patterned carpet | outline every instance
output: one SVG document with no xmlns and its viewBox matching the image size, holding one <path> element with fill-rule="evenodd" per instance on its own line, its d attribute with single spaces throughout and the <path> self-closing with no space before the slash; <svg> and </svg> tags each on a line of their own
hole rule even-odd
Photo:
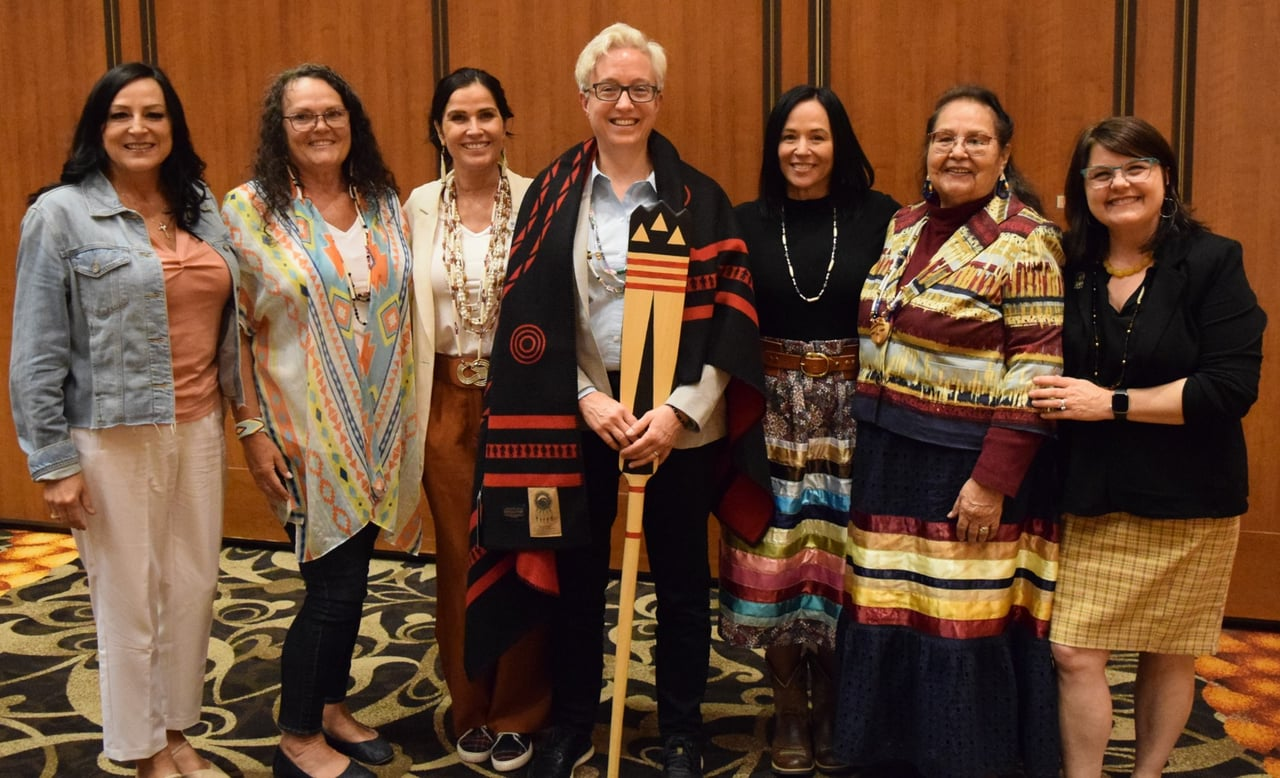
<svg viewBox="0 0 1280 778">
<path fill-rule="evenodd" d="M 102 758 L 94 633 L 85 577 L 64 536 L 0 532 L 0 628 L 0 775 L 25 777 L 132 775 L 131 769 Z M 452 753 L 447 704 L 434 647 L 434 568 L 431 564 L 375 559 L 353 674 L 355 681 L 349 701 L 359 717 L 398 744 L 395 761 L 376 770 L 381 777 L 499 775 L 459 763 Z M 201 729 L 192 733 L 201 751 L 232 775 L 267 776 L 275 740 L 273 710 L 278 694 L 277 666 L 283 635 L 302 594 L 292 554 L 270 550 L 230 548 L 224 550 Z M 1221 655 L 1199 671 L 1219 680 L 1203 690 L 1203 696 L 1224 706 L 1220 715 L 1198 695 L 1195 712 L 1166 774 L 1186 778 L 1237 778 L 1280 774 L 1280 727 L 1272 723 L 1280 677 L 1280 636 L 1238 632 L 1230 636 Z M 708 776 L 768 776 L 766 741 L 770 696 L 758 654 L 715 642 L 705 728 L 710 741 L 706 754 Z M 628 778 L 655 775 L 659 753 L 652 684 L 652 589 L 641 584 L 622 774 Z M 1120 776 L 1132 762 L 1132 656 L 1121 656 L 1109 670 L 1117 694 L 1116 729 L 1107 769 Z M 605 773 L 608 704 L 601 705 L 595 737 L 598 755 L 575 778 L 597 778 Z"/>
</svg>

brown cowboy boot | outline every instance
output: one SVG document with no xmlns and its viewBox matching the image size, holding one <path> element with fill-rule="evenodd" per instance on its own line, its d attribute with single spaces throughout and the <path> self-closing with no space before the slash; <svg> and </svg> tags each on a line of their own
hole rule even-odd
<svg viewBox="0 0 1280 778">
<path fill-rule="evenodd" d="M 834 722 L 836 695 L 834 680 L 835 659 L 833 649 L 820 647 L 817 652 L 808 656 L 812 707 L 811 718 L 814 761 L 819 771 L 830 776 L 849 772 L 851 767 L 836 755 L 834 740 Z"/>
<path fill-rule="evenodd" d="M 814 758 L 809 727 L 809 711 L 807 669 L 798 645 L 767 648 L 766 659 L 770 671 L 774 695 L 774 730 L 771 745 L 771 765 L 773 773 L 783 776 L 808 775 L 814 770 Z"/>
</svg>

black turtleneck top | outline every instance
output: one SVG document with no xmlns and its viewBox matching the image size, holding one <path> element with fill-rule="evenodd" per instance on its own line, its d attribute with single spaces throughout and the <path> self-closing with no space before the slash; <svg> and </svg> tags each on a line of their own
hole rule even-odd
<svg viewBox="0 0 1280 778">
<path fill-rule="evenodd" d="M 852 213 L 836 214 L 837 230 L 835 260 L 825 292 L 815 302 L 808 302 L 800 296 L 814 297 L 822 290 L 832 252 L 833 203 L 830 197 L 808 200 L 786 200 L 784 207 L 788 252 L 799 294 L 793 286 L 782 244 L 782 218 L 767 214 L 762 200 L 744 203 L 734 210 L 747 243 L 762 337 L 810 341 L 856 338 L 859 294 L 866 276 L 882 250 L 888 222 L 899 206 L 890 196 L 871 190 Z"/>
</svg>

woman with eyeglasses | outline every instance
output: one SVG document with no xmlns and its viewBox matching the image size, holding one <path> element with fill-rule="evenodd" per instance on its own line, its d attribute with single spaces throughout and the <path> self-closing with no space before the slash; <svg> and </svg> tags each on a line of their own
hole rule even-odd
<svg viewBox="0 0 1280 778">
<path fill-rule="evenodd" d="M 383 162 L 368 115 L 352 87 L 327 65 L 303 64 L 280 74 L 266 92 L 253 180 L 227 194 L 222 213 L 242 256 L 240 300 L 244 363 L 257 391 L 247 393 L 249 410 L 236 425 L 250 471 L 293 541 L 305 590 L 302 605 L 287 634 L 281 655 L 280 743 L 272 764 L 275 776 L 373 776 L 357 762 L 383 764 L 395 757 L 390 743 L 355 718 L 345 702 L 373 547 L 379 533 L 395 547 L 416 552 L 420 529 L 416 519 L 423 444 L 415 411 L 411 341 L 410 251 L 393 176 Z"/>
<path fill-rule="evenodd" d="M 849 410 L 857 364 L 856 320 L 847 313 L 855 308 L 866 273 L 878 257 L 888 221 L 899 206 L 891 197 L 871 189 L 875 177 L 842 103 L 831 89 L 799 85 L 780 97 L 766 124 L 759 199 L 735 208 L 751 260 L 760 329 L 767 405 L 764 423 L 774 497 L 773 517 L 761 541 L 753 544 L 731 533 L 723 534 L 720 555 L 720 632 L 728 643 L 763 648 L 773 687 L 774 718 L 770 767 L 780 776 L 837 771 L 844 766 L 834 757 L 834 633 L 843 597 L 844 548 L 848 523 L 849 477 L 856 432 Z"/>
<path fill-rule="evenodd" d="M 87 575 L 96 631 L 104 755 L 113 761 L 132 761 L 138 778 L 226 776 L 194 750 L 183 732 L 200 721 L 221 543 L 225 470 L 224 407 L 241 403 L 235 300 L 237 260 L 194 149 L 182 103 L 167 76 L 153 65 L 134 62 L 115 66 L 99 79 L 87 96 L 59 182 L 34 194 L 22 222 L 13 310 L 10 393 L 15 426 L 33 480 L 40 483 L 51 519 L 70 527 Z"/>
<path fill-rule="evenodd" d="M 436 642 L 449 695 L 459 760 L 473 765 L 490 761 L 496 771 L 507 772 L 523 767 L 533 756 L 531 734 L 542 727 L 550 706 L 545 630 L 525 634 L 488 669 L 474 678 L 467 673 L 463 659 L 474 474 L 483 401 L 515 220 L 531 180 L 508 169 L 505 148 L 513 113 L 499 79 L 477 68 L 460 68 L 438 83 L 430 107 L 430 139 L 441 155 L 442 177 L 415 189 L 405 204 L 405 214 L 412 221 L 415 285 L 415 341 L 418 417 L 427 428 L 423 484 L 433 521 L 437 571 Z"/>
<path fill-rule="evenodd" d="M 1247 509 L 1247 458 L 1241 420 L 1257 398 L 1265 316 L 1246 277 L 1240 243 L 1210 233 L 1180 200 L 1175 154 L 1155 127 L 1135 117 L 1114 117 L 1085 130 L 1077 142 L 1066 179 L 1068 286 L 1063 344 L 1065 375 L 1039 378 L 1032 397 L 1045 418 L 1059 421 L 1064 464 L 1062 557 L 1050 636 L 1058 672 L 1065 775 L 1071 778 L 1100 775 L 1112 722 L 1111 695 L 1105 672 L 1111 651 L 1139 652 L 1135 701 L 1136 741 L 1134 778 L 1159 777 L 1189 715 L 1195 694 L 1194 658 L 1216 650 L 1241 517 Z"/>
<path fill-rule="evenodd" d="M 990 89 L 961 85 L 943 93 L 925 127 L 923 202 L 903 208 L 891 220 L 883 252 L 863 285 L 859 309 L 859 367 L 852 412 L 857 422 L 845 587 L 837 650 L 841 672 L 836 726 L 838 754 L 852 765 L 896 762 L 895 775 L 913 769 L 931 778 L 978 778 L 1015 773 L 1037 778 L 1058 774 L 1055 682 L 1047 637 L 1057 553 L 1052 459 L 1044 445 L 1053 430 L 1027 399 L 1035 377 L 1059 373 L 1062 301 L 1060 232 L 1035 210 L 1037 201 L 1012 164 L 1013 122 Z"/>
</svg>

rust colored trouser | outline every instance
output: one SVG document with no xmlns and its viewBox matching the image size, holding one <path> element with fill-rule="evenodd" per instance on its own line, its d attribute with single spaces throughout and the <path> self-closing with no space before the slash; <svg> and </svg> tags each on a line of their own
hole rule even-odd
<svg viewBox="0 0 1280 778">
<path fill-rule="evenodd" d="M 437 639 L 444 676 L 452 701 L 453 721 L 457 736 L 473 727 L 487 725 L 491 730 L 531 733 L 543 727 L 550 707 L 550 686 L 545 628 L 527 634 L 505 653 L 486 677 L 469 680 L 463 665 L 467 565 L 469 553 L 469 518 L 472 510 L 473 484 L 483 392 L 479 387 L 459 385 L 456 372 L 457 359 L 437 353 L 425 452 L 424 486 L 435 529 L 437 570 Z"/>
</svg>

